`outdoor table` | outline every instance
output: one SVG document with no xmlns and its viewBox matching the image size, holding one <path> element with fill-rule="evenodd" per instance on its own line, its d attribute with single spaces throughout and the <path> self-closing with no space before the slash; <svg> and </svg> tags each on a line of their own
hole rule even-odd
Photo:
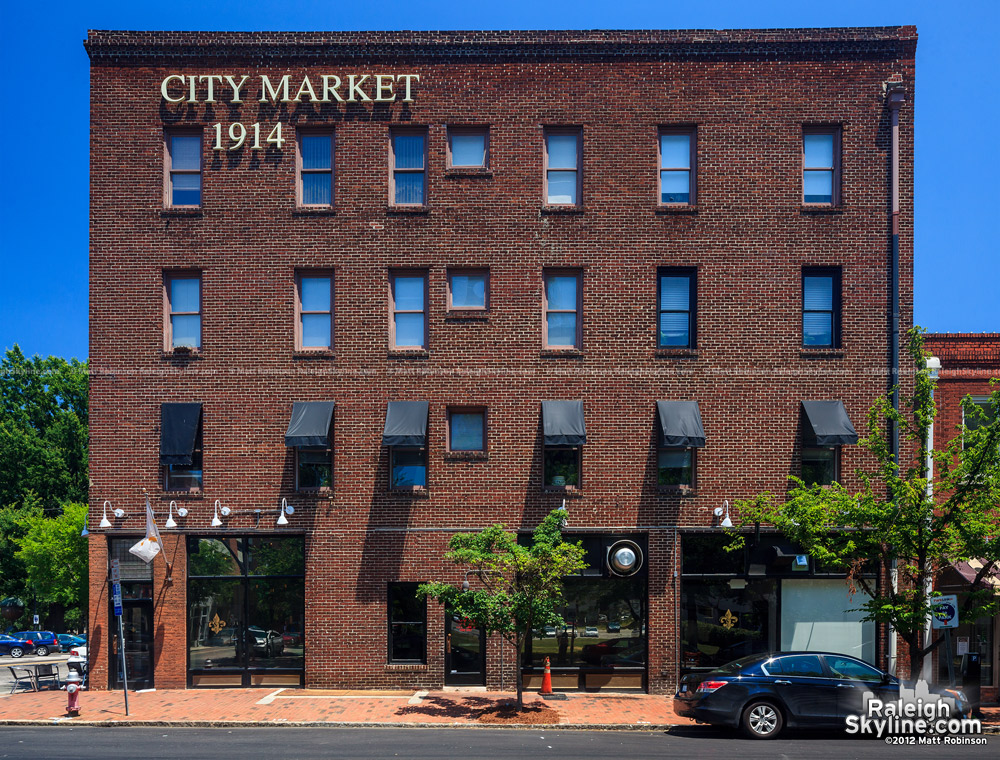
<svg viewBox="0 0 1000 760">
<path fill-rule="evenodd" d="M 59 661 L 49 661 L 44 662 L 21 663 L 20 664 L 7 666 L 15 682 L 11 690 L 12 694 L 18 683 L 23 682 L 26 678 L 31 686 L 32 691 L 39 691 L 38 674 L 38 666 L 54 666 L 57 687 L 59 682 Z M 18 675 L 17 670 L 22 671 L 22 675 Z M 27 671 L 26 675 L 23 671 Z"/>
</svg>

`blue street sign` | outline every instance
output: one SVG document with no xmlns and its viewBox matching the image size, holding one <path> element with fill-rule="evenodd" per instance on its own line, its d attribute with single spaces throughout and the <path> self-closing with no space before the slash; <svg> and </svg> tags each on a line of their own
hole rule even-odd
<svg viewBox="0 0 1000 760">
<path fill-rule="evenodd" d="M 112 592 L 114 611 L 114 615 L 119 616 L 123 614 L 121 590 L 121 586 L 119 582 L 112 584 Z"/>
</svg>

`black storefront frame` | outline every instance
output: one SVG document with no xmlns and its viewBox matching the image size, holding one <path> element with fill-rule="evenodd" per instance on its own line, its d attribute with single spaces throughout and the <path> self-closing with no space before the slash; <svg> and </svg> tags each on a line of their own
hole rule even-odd
<svg viewBox="0 0 1000 760">
<path fill-rule="evenodd" d="M 741 554 L 741 570 L 715 573 L 685 571 L 685 540 L 694 537 L 716 538 L 722 546 L 728 544 L 731 539 L 721 532 L 712 533 L 701 530 L 681 530 L 679 534 L 680 569 L 677 614 L 676 637 L 678 670 L 681 676 L 688 673 L 709 672 L 718 666 L 684 667 L 684 617 L 685 581 L 722 581 L 743 580 L 748 584 L 755 581 L 773 581 L 775 585 L 775 602 L 774 617 L 776 626 L 774 632 L 775 650 L 780 650 L 782 610 L 782 580 L 819 580 L 846 579 L 846 573 L 842 570 L 827 572 L 818 567 L 815 559 L 809 555 L 809 568 L 807 572 L 777 572 L 769 570 L 768 565 L 753 560 L 759 560 L 766 554 L 765 546 L 783 551 L 787 557 L 789 551 L 806 554 L 778 532 L 757 530 L 743 535 L 745 542 L 743 547 L 737 551 Z M 874 622 L 874 664 L 877 668 L 886 655 L 883 641 L 884 627 Z M 874 582 L 877 593 L 883 581 L 877 572 L 865 573 Z M 858 593 L 864 593 L 859 586 Z"/>
<path fill-rule="evenodd" d="M 126 646 L 126 665 L 128 669 L 124 675 L 131 690 L 155 688 L 155 654 L 153 573 L 151 563 L 144 563 L 148 572 L 148 578 L 129 577 L 127 566 L 121 581 L 123 617 L 122 618 L 122 630 L 128 634 L 126 619 L 130 617 L 127 613 L 132 610 L 141 610 L 149 622 L 149 640 L 143 658 L 146 662 L 146 675 L 141 674 L 134 665 L 136 652 L 130 653 Z M 122 687 L 121 653 L 111 644 L 108 648 L 109 663 L 108 674 L 108 687 L 113 690 Z M 108 536 L 107 554 L 108 562 L 108 599 L 111 595 L 110 562 L 120 553 L 115 550 L 115 544 L 130 547 L 142 539 L 143 535 L 132 536 Z M 119 635 L 118 617 L 114 613 L 113 605 L 108 604 L 109 632 L 109 642 L 116 642 L 119 648 L 125 646 Z M 149 586 L 149 596 L 134 596 L 131 590 L 138 586 Z M 143 562 L 133 555 L 132 561 Z"/>
<path fill-rule="evenodd" d="M 231 534 L 210 533 L 186 536 L 185 546 L 188 570 L 186 592 L 185 627 L 186 639 L 190 639 L 190 606 L 191 602 L 190 581 L 238 581 L 242 587 L 242 604 L 245 621 L 249 619 L 250 597 L 250 586 L 253 581 L 294 580 L 301 579 L 303 584 L 302 605 L 299 617 L 302 622 L 302 635 L 305 636 L 305 586 L 306 544 L 304 534 Z M 302 544 L 302 574 L 250 575 L 250 555 L 246 550 L 248 539 L 299 539 Z M 191 576 L 190 571 L 191 544 L 202 539 L 212 539 L 220 541 L 235 540 L 242 543 L 244 554 L 241 573 L 237 575 L 205 575 Z M 251 668 L 244 653 L 242 666 L 233 668 L 219 667 L 193 669 L 191 665 L 191 641 L 186 640 L 187 688 L 233 688 L 233 684 L 193 684 L 194 676 L 241 675 L 241 687 L 253 687 L 253 676 L 257 674 L 280 675 L 298 675 L 300 688 L 304 687 L 305 675 L 305 655 L 303 650 L 303 664 L 301 668 Z M 269 684 L 262 684 L 261 688 L 276 688 Z"/>
<path fill-rule="evenodd" d="M 612 545 L 623 540 L 633 541 L 638 545 L 643 555 L 643 566 L 631 578 L 641 579 L 643 587 L 643 618 L 640 622 L 643 642 L 645 666 L 562 666 L 552 663 L 550 667 L 553 676 L 560 675 L 577 675 L 577 690 L 582 691 L 600 691 L 587 685 L 587 675 L 639 675 L 641 679 L 640 690 L 649 691 L 649 632 L 650 598 L 648 534 L 642 533 L 608 533 L 596 531 L 593 532 L 564 533 L 564 540 L 571 543 L 590 540 L 602 546 L 598 567 L 594 567 L 593 558 L 588 554 L 585 558 L 590 565 L 575 576 L 567 576 L 567 580 L 575 578 L 613 580 L 616 576 L 612 576 L 603 552 Z M 534 665 L 531 661 L 533 655 L 532 638 L 528 636 L 520 664 L 522 676 L 539 676 L 544 672 L 544 667 Z M 532 533 L 518 533 L 518 542 L 524 545 L 530 545 Z M 607 691 L 616 690 L 612 685 Z M 577 635 L 579 639 L 585 638 Z"/>
</svg>

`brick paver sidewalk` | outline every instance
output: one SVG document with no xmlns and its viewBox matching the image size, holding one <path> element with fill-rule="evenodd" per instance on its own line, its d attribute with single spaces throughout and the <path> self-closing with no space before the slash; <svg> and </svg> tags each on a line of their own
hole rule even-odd
<svg viewBox="0 0 1000 760">
<path fill-rule="evenodd" d="M 19 693 L 0 698 L 0 723 L 12 722 L 109 723 L 130 722 L 187 725 L 205 725 L 321 723 L 371 725 L 481 725 L 477 718 L 483 710 L 515 699 L 513 694 L 493 692 L 422 692 L 400 691 L 376 692 L 287 689 L 226 689 L 218 690 L 162 690 L 129 694 L 130 716 L 125 715 L 122 692 L 86 691 L 81 695 L 81 716 L 69 719 L 65 713 L 66 693 L 58 690 Z M 651 728 L 694 724 L 673 713 L 671 697 L 640 694 L 569 694 L 566 699 L 546 701 L 533 692 L 525 694 L 526 705 L 545 704 L 556 713 L 560 726 L 575 726 Z M 1000 707 L 983 708 L 985 723 L 1000 724 Z"/>
</svg>

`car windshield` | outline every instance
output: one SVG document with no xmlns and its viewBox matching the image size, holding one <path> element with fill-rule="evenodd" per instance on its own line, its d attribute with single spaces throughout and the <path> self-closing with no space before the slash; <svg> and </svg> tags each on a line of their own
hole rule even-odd
<svg viewBox="0 0 1000 760">
<path fill-rule="evenodd" d="M 730 662 L 717 668 L 714 672 L 727 673 L 736 673 L 742 670 L 749 665 L 755 664 L 761 660 L 760 655 L 751 655 Z"/>
</svg>

